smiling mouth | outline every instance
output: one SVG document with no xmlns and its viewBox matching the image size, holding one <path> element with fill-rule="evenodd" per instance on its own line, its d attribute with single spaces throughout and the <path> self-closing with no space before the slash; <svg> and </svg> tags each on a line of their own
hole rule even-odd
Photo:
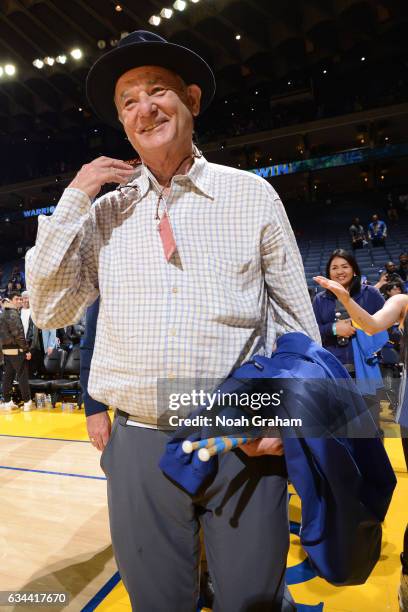
<svg viewBox="0 0 408 612">
<path fill-rule="evenodd" d="M 148 132 L 150 132 L 159 127 L 160 127 L 166 123 L 164 120 L 163 122 L 151 124 L 150 125 L 145 127 L 142 131 L 143 133 Z"/>
</svg>

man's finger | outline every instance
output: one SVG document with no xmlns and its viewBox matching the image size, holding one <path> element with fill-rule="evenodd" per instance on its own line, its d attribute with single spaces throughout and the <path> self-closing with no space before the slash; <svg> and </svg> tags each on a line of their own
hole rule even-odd
<svg viewBox="0 0 408 612">
<path fill-rule="evenodd" d="M 97 164 L 101 167 L 110 167 L 118 169 L 121 169 L 126 171 L 130 169 L 133 173 L 135 168 L 128 163 L 117 159 L 105 157 L 103 158 L 99 158 L 95 161 L 95 165 Z"/>
<path fill-rule="evenodd" d="M 101 438 L 103 446 L 104 448 L 107 444 L 110 436 L 110 431 L 107 430 L 103 432 Z"/>
</svg>

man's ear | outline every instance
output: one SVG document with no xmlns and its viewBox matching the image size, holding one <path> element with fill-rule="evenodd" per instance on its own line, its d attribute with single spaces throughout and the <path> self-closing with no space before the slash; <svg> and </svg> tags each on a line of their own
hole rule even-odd
<svg viewBox="0 0 408 612">
<path fill-rule="evenodd" d="M 192 84 L 187 87 L 187 105 L 193 116 L 198 116 L 200 109 L 201 93 L 201 89 L 197 84 Z"/>
</svg>

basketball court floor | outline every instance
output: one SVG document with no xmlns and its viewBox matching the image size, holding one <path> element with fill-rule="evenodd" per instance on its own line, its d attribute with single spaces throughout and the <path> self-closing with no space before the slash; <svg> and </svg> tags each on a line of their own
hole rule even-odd
<svg viewBox="0 0 408 612">
<path fill-rule="evenodd" d="M 130 612 L 130 604 L 115 565 L 109 535 L 105 477 L 99 465 L 99 453 L 88 442 L 83 411 L 67 413 L 34 411 L 29 413 L 0 413 L 0 591 L 66 592 L 70 594 L 69 605 L 47 605 L 48 610 Z M 316 577 L 306 561 L 297 536 L 300 517 L 300 502 L 293 490 L 290 498 L 291 544 L 288 560 L 287 583 L 300 611 L 349 612 L 398 612 L 397 592 L 400 570 L 399 557 L 405 525 L 408 519 L 408 480 L 400 440 L 395 437 L 387 437 L 386 446 L 398 478 L 398 484 L 385 524 L 381 559 L 366 585 L 345 588 L 333 587 Z M 387 426 L 387 436 L 397 435 L 395 426 Z M 10 611 L 21 607 L 0 606 L 0 610 Z"/>
</svg>

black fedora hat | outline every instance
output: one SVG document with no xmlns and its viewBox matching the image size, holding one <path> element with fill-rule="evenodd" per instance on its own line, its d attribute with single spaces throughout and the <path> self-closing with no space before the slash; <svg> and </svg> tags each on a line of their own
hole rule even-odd
<svg viewBox="0 0 408 612">
<path fill-rule="evenodd" d="M 116 127 L 121 127 L 114 101 L 115 84 L 122 74 L 134 68 L 149 65 L 164 67 L 179 75 L 186 84 L 197 84 L 202 90 L 201 105 L 201 112 L 205 110 L 213 99 L 215 92 L 215 79 L 212 70 L 204 60 L 194 52 L 182 46 L 167 42 L 165 39 L 154 33 L 138 29 L 120 40 L 117 47 L 100 57 L 93 65 L 88 74 L 86 84 L 86 90 L 88 101 L 100 119 Z"/>
</svg>

